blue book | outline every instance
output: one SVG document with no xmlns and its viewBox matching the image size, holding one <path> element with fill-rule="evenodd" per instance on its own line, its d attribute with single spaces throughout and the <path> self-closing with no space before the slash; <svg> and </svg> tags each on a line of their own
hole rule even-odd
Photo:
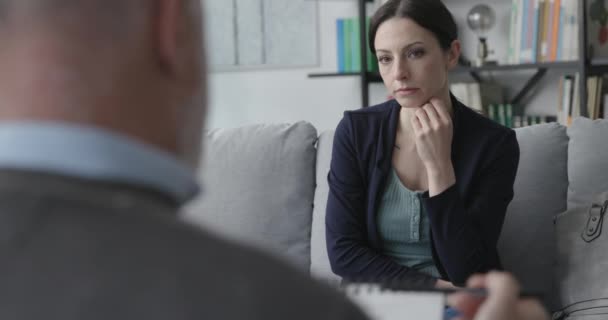
<svg viewBox="0 0 608 320">
<path fill-rule="evenodd" d="M 563 30 L 564 26 L 566 23 L 566 15 L 564 14 L 565 8 L 564 1 L 562 0 L 560 4 L 559 22 L 558 31 L 558 35 L 557 40 L 558 38 L 557 49 L 557 55 L 556 60 L 561 62 L 562 58 L 563 34 Z"/>
<path fill-rule="evenodd" d="M 337 58 L 338 72 L 341 73 L 346 72 L 345 59 L 344 35 L 345 34 L 344 25 L 344 19 L 336 19 L 337 33 Z"/>
<path fill-rule="evenodd" d="M 529 0 L 523 0 L 522 31 L 520 50 L 520 61 L 525 63 L 529 62 L 529 57 L 526 57 L 526 52 L 529 48 L 527 38 L 528 40 L 528 15 L 531 14 L 529 8 Z"/>
<path fill-rule="evenodd" d="M 540 4 L 539 0 L 535 0 L 536 2 L 534 5 L 534 11 L 531 13 L 533 16 L 532 37 L 533 35 L 532 42 L 532 57 L 531 62 L 536 64 L 537 60 L 537 54 L 539 50 L 541 50 L 538 45 L 539 28 L 540 8 L 539 4 Z"/>
</svg>

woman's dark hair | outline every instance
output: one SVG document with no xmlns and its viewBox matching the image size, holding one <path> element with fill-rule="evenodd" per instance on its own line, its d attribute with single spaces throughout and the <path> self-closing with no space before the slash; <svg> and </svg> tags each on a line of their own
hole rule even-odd
<svg viewBox="0 0 608 320">
<path fill-rule="evenodd" d="M 424 28 L 432 32 L 436 37 L 441 47 L 445 50 L 449 49 L 453 41 L 457 39 L 458 35 L 458 28 L 451 13 L 440 0 L 389 0 L 378 9 L 371 18 L 368 38 L 371 51 L 373 55 L 376 55 L 375 49 L 375 36 L 380 25 L 387 20 L 395 17 L 400 18 L 409 18 Z"/>
</svg>

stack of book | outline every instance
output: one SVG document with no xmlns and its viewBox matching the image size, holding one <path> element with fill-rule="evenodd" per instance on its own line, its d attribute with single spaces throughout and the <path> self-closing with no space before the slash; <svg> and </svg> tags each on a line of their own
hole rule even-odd
<svg viewBox="0 0 608 320">
<path fill-rule="evenodd" d="M 574 75 L 565 75 L 560 77 L 558 92 L 558 104 L 557 117 L 559 122 L 564 125 L 570 125 L 573 118 L 580 116 L 581 112 L 579 82 L 579 74 L 577 73 Z M 608 94 L 606 94 L 606 86 L 608 81 L 604 81 L 604 76 L 591 76 L 586 78 L 587 84 L 587 114 L 590 119 L 594 119 L 605 118 L 606 112 L 605 107 L 608 102 Z"/>
<path fill-rule="evenodd" d="M 570 61 L 578 59 L 579 33 L 578 0 L 512 0 L 509 44 L 507 61 L 511 64 L 548 62 L 557 61 Z"/>
<path fill-rule="evenodd" d="M 336 20 L 337 62 L 339 73 L 344 73 L 361 72 L 361 39 L 359 19 L 357 18 L 341 18 Z M 363 44 L 367 51 L 367 71 L 372 72 L 378 72 L 378 67 L 377 60 L 372 54 L 367 43 Z M 366 35 L 368 32 L 370 18 L 366 18 Z"/>
<path fill-rule="evenodd" d="M 480 112 L 488 115 L 488 106 L 492 104 L 500 104 L 504 103 L 503 87 L 494 83 L 461 82 L 455 82 L 450 84 L 450 90 L 455 97 L 461 102 L 467 106 Z"/>
</svg>

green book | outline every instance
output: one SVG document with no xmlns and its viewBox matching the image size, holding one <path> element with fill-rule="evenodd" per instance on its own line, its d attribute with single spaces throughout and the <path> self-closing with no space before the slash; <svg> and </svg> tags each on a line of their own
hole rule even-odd
<svg viewBox="0 0 608 320">
<path fill-rule="evenodd" d="M 500 124 L 504 126 L 506 125 L 505 114 L 505 106 L 504 104 L 500 104 L 498 105 L 497 114 L 497 119 Z"/>
<path fill-rule="evenodd" d="M 495 105 L 493 104 L 489 104 L 487 108 L 487 114 L 488 118 L 494 121 L 496 121 L 496 116 Z"/>
<path fill-rule="evenodd" d="M 352 71 L 357 72 L 361 71 L 361 51 L 360 44 L 361 46 L 360 35 L 360 26 L 358 18 L 350 18 L 352 27 L 351 32 L 352 40 L 351 38 L 352 52 Z"/>
<path fill-rule="evenodd" d="M 513 106 L 510 104 L 506 104 L 505 107 L 505 118 L 506 126 L 510 128 L 513 128 Z"/>
<path fill-rule="evenodd" d="M 353 72 L 352 55 L 351 35 L 352 33 L 352 21 L 349 17 L 344 20 L 344 38 L 343 36 L 344 42 L 344 54 L 345 72 Z"/>
<path fill-rule="evenodd" d="M 378 72 L 379 70 L 378 63 L 376 58 L 372 53 L 368 43 L 369 41 L 369 27 L 371 18 L 367 16 L 366 21 L 366 37 L 367 41 L 366 41 L 365 45 L 367 49 L 367 70 L 370 72 Z"/>
</svg>

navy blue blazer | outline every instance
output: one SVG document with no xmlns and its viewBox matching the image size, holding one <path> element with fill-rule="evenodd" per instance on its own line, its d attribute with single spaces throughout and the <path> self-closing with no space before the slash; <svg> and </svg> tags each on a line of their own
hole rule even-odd
<svg viewBox="0 0 608 320">
<path fill-rule="evenodd" d="M 443 279 L 462 286 L 472 274 L 501 268 L 497 246 L 507 207 L 513 196 L 513 186 L 519 161 L 519 147 L 514 131 L 490 120 L 463 105 L 452 96 L 453 110 L 453 125 L 452 160 L 457 183 L 440 194 L 432 197 L 425 193 L 421 201 L 429 217 L 433 259 Z M 407 267 L 400 265 L 381 253 L 381 239 L 377 230 L 376 215 L 387 176 L 392 165 L 392 157 L 401 106 L 394 99 L 379 105 L 345 113 L 335 132 L 332 157 L 328 179 L 330 189 L 326 212 L 326 241 L 332 272 L 346 279 L 373 281 L 400 280 L 413 284 L 433 286 L 437 279 Z"/>
</svg>

